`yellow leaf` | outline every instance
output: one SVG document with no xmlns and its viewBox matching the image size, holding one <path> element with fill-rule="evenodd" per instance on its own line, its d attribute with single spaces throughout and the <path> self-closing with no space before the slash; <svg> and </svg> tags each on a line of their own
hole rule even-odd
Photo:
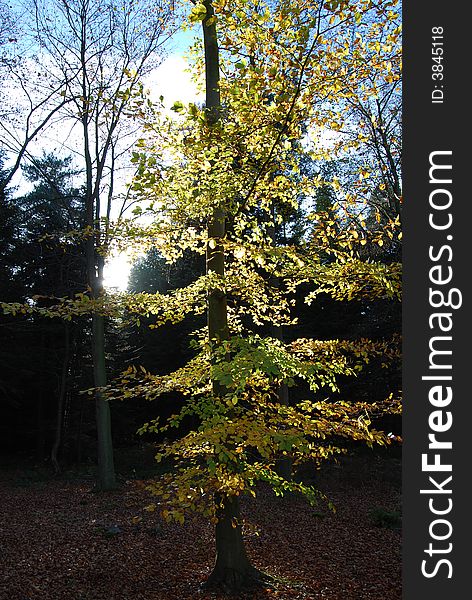
<svg viewBox="0 0 472 600">
<path fill-rule="evenodd" d="M 192 9 L 191 14 L 190 12 L 189 18 L 190 22 L 195 23 L 204 19 L 207 13 L 207 11 L 206 7 L 202 4 L 196 4 Z"/>
</svg>

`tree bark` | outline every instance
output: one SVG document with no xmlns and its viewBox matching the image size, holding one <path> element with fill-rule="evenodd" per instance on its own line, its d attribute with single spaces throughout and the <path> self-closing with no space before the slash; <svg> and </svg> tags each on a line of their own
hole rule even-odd
<svg viewBox="0 0 472 600">
<path fill-rule="evenodd" d="M 44 392 L 41 386 L 39 391 L 37 409 L 37 424 L 36 447 L 36 460 L 41 463 L 45 460 L 45 447 L 46 439 L 45 430 L 44 407 Z"/>
<path fill-rule="evenodd" d="M 96 391 L 95 400 L 98 454 L 98 469 L 96 485 L 96 491 L 108 491 L 116 488 L 116 480 L 114 466 L 110 408 L 108 403 L 100 392 Z M 94 313 L 92 317 L 92 355 L 94 387 L 99 388 L 106 386 L 107 382 L 105 350 L 105 325 L 103 316 Z M 103 291 L 103 258 L 97 255 L 95 244 L 95 235 L 90 232 L 86 241 L 86 252 L 88 283 L 92 297 L 99 298 Z M 90 169 L 90 177 L 87 177 L 87 224 L 90 229 L 98 227 L 94 217 L 94 196 L 91 190 L 91 167 Z M 87 157 L 88 145 L 85 145 Z M 87 160 L 87 165 L 91 162 Z M 88 139 L 86 135 L 86 143 Z"/>
<path fill-rule="evenodd" d="M 45 385 L 44 378 L 45 368 L 45 359 L 48 349 L 46 343 L 46 337 L 43 330 L 41 337 L 40 346 L 40 365 L 41 373 L 38 384 L 39 391 L 37 409 L 37 425 L 36 448 L 36 455 L 38 462 L 43 462 L 46 457 L 45 455 L 46 437 L 46 429 L 44 393 Z"/>
<path fill-rule="evenodd" d="M 113 445 L 111 430 L 111 414 L 109 404 L 100 392 L 97 392 L 95 401 L 96 415 L 98 450 L 98 475 L 96 488 L 101 491 L 111 490 L 116 488 L 116 479 L 114 466 Z M 93 329 L 94 379 L 95 385 L 99 387 L 105 386 L 107 381 L 106 374 L 104 338 L 104 318 L 101 316 L 94 316 L 93 321 Z"/>
<path fill-rule="evenodd" d="M 221 505 L 217 510 L 218 521 L 216 525 L 216 560 L 214 568 L 205 585 L 208 588 L 221 588 L 228 592 L 237 592 L 245 588 L 252 587 L 264 581 L 265 576 L 251 564 L 247 556 L 242 535 L 240 511 L 238 497 L 218 496 L 216 502 Z"/>
</svg>

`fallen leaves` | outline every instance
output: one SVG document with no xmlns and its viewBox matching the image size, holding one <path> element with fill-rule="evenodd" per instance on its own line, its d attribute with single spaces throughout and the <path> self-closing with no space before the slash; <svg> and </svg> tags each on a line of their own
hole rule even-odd
<svg viewBox="0 0 472 600">
<path fill-rule="evenodd" d="M 223 596 L 201 592 L 200 587 L 208 575 L 214 560 L 213 527 L 198 516 L 182 525 L 165 523 L 157 511 L 146 511 L 149 495 L 133 482 L 128 482 L 120 491 L 93 495 L 87 482 L 56 481 L 16 488 L 11 481 L 0 481 L 0 505 L 4 508 L 0 523 L 0 546 L 2 550 L 2 565 L 0 569 L 0 600 L 197 600 L 217 600 Z M 367 469 L 355 461 L 349 466 L 324 474 L 318 485 L 337 506 L 337 513 L 315 511 L 299 498 L 276 499 L 270 490 L 263 489 L 257 498 L 244 500 L 245 534 L 248 551 L 257 567 L 277 578 L 276 587 L 239 596 L 248 600 L 276 598 L 282 600 L 399 600 L 401 596 L 400 531 L 376 526 L 370 517 L 376 506 L 392 511 L 398 509 L 399 491 L 396 484 L 383 478 L 371 464 Z"/>
</svg>

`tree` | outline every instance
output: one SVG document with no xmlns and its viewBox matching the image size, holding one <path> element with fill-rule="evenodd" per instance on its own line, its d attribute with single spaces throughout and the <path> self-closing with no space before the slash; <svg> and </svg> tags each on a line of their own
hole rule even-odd
<svg viewBox="0 0 472 600">
<path fill-rule="evenodd" d="M 0 5 L 0 79 L 2 78 L 4 69 L 11 61 L 11 55 L 10 46 L 17 42 L 17 35 L 15 19 L 10 8 L 4 0 L 1 0 Z"/>
<path fill-rule="evenodd" d="M 223 583 L 231 588 L 239 588 L 242 580 L 258 577 L 260 573 L 250 564 L 243 542 L 238 495 L 222 493 L 218 491 L 215 496 L 216 514 L 216 563 L 208 583 Z M 206 94 L 205 115 L 209 131 L 208 147 L 211 148 L 213 134 L 212 129 L 216 129 L 221 115 L 219 48 L 216 27 L 216 18 L 211 0 L 206 0 L 203 5 L 205 9 L 205 15 L 202 21 L 205 59 L 205 90 Z M 206 271 L 210 278 L 215 274 L 221 281 L 225 275 L 225 252 L 223 244 L 226 236 L 226 217 L 224 207 L 217 204 L 211 210 L 207 224 Z M 208 291 L 208 303 L 207 316 L 208 338 L 213 347 L 211 362 L 217 364 L 216 354 L 230 338 L 227 316 L 227 296 L 221 288 L 211 286 Z M 229 391 L 223 383 L 215 377 L 211 380 L 213 396 L 223 398 Z M 212 160 L 219 160 L 217 156 Z"/>
<path fill-rule="evenodd" d="M 131 292 L 148 292 L 152 293 L 156 292 L 163 293 L 183 287 L 192 283 L 200 276 L 204 273 L 205 269 L 204 261 L 200 255 L 193 253 L 187 252 L 178 260 L 170 265 L 161 254 L 155 249 L 151 249 L 145 255 L 136 260 L 131 270 L 129 280 L 129 288 Z"/>
<path fill-rule="evenodd" d="M 80 229 L 85 226 L 84 190 L 75 188 L 71 183 L 77 174 L 71 167 L 71 158 L 60 159 L 51 154 L 44 154 L 42 158 L 33 160 L 33 164 L 24 166 L 23 171 L 27 180 L 36 185 L 31 192 L 17 200 L 24 214 L 29 216 L 23 235 L 26 248 L 25 266 L 21 270 L 21 278 L 28 284 L 30 298 L 39 295 L 37 302 L 45 302 L 46 306 L 52 302 L 54 298 L 73 297 L 85 275 L 85 255 L 82 245 L 73 240 L 67 244 L 54 239 L 54 235 L 60 237 L 63 232 Z M 79 336 L 76 324 L 70 321 L 54 322 L 46 325 L 43 318 L 36 325 L 43 330 L 42 340 L 45 345 L 43 352 L 46 356 L 52 353 L 57 339 L 61 347 L 58 373 L 57 398 L 54 439 L 50 454 L 55 473 L 60 472 L 59 454 L 63 441 L 66 399 L 70 391 L 70 366 L 74 346 Z M 38 409 L 40 414 L 44 414 L 44 395 L 40 395 L 38 401 L 40 405 Z M 48 235 L 50 239 L 42 239 Z"/>
<path fill-rule="evenodd" d="M 86 218 L 82 232 L 86 251 L 87 275 L 84 287 L 88 286 L 92 299 L 98 299 L 103 293 L 103 273 L 106 253 L 110 242 L 109 220 L 112 213 L 112 202 L 116 195 L 116 178 L 120 158 L 127 153 L 135 135 L 134 129 L 129 126 L 127 109 L 135 89 L 139 87 L 141 78 L 155 65 L 170 14 L 169 10 L 152 2 L 136 2 L 125 0 L 115 5 L 105 5 L 97 0 L 32 0 L 31 15 L 38 59 L 42 65 L 35 91 L 41 90 L 41 101 L 34 102 L 24 75 L 18 75 L 19 84 L 29 99 L 30 111 L 26 121 L 24 140 L 18 147 L 15 165 L 9 175 L 10 179 L 26 151 L 27 145 L 53 116 L 70 125 L 72 136 L 77 135 L 78 154 L 81 158 L 85 175 L 84 205 Z M 106 490 L 115 486 L 110 413 L 109 406 L 97 391 L 96 406 L 98 441 L 98 476 L 97 487 Z M 106 384 L 105 329 L 103 314 L 92 314 L 92 346 L 94 386 L 98 389 Z M 39 122 L 29 130 L 30 116 L 41 108 Z"/>
<path fill-rule="evenodd" d="M 157 315 L 158 322 L 175 321 L 192 311 L 207 310 L 207 329 L 197 334 L 198 353 L 187 365 L 163 377 L 131 367 L 107 390 L 108 398 L 138 395 L 152 399 L 168 391 L 185 394 L 185 405 L 162 424 L 156 419 L 141 430 L 166 432 L 190 415 L 198 421 L 198 428 L 163 446 L 158 459 L 171 460 L 173 468 L 148 488 L 160 497 L 165 518 L 183 521 L 186 510 L 199 510 L 215 522 L 216 562 L 207 584 L 234 590 L 263 581 L 265 577 L 249 562 L 244 546 L 238 497 L 245 493 L 255 495 L 257 481 L 267 481 L 278 494 L 296 490 L 315 503 L 321 494 L 298 481 L 288 481 L 277 472 L 276 462 L 280 455 L 290 456 L 295 466 L 304 461 L 320 462 L 346 450 L 343 439 L 385 444 L 390 440 L 385 434 L 370 428 L 370 414 L 395 409 L 396 401 L 364 403 L 326 400 L 319 394 L 337 390 L 337 376 L 356 374 L 370 354 L 388 355 L 386 343 L 297 340 L 290 343 L 260 334 L 260 327 L 269 324 L 278 327 L 291 325 L 292 292 L 304 281 L 315 281 L 320 291 L 345 299 L 375 294 L 397 298 L 399 291 L 399 270 L 376 264 L 364 264 L 354 253 L 355 240 L 347 230 L 331 263 L 319 259 L 321 254 L 330 250 L 329 244 L 279 247 L 274 242 L 274 198 L 282 206 L 296 208 L 301 189 L 314 192 L 310 178 L 300 178 L 293 147 L 309 126 L 319 125 L 319 107 L 325 94 L 334 94 L 339 79 L 324 77 L 318 66 L 334 55 L 326 40 L 335 35 L 331 19 L 334 15 L 337 29 L 372 9 L 370 2 L 302 5 L 294 1 L 268 4 L 206 1 L 193 8 L 190 19 L 202 22 L 204 62 L 197 62 L 197 72 L 205 75 L 206 106 L 175 104 L 178 121 L 148 122 L 149 139 L 140 141 L 141 152 L 135 154 L 139 174 L 133 186 L 136 194 L 148 202 L 157 222 L 148 229 L 153 244 L 172 262 L 188 249 L 206 255 L 206 274 L 191 285 L 163 297 L 137 297 L 134 310 Z M 296 404 L 280 404 L 277 392 L 282 384 L 291 385 L 298 379 L 310 385 L 312 397 Z M 157 159 L 163 155 L 170 156 L 165 163 Z"/>
<path fill-rule="evenodd" d="M 27 19 L 27 12 L 20 11 L 20 6 L 7 6 L 3 1 L 0 5 L 0 80 L 2 84 L 2 105 L 0 113 L 0 149 L 10 160 L 0 183 L 0 190 L 4 191 L 10 184 L 26 158 L 32 158 L 28 150 L 39 134 L 51 125 L 57 115 L 67 103 L 60 90 L 67 84 L 67 80 L 49 79 L 42 66 L 35 63 L 35 50 L 31 51 L 29 35 L 29 26 L 24 24 Z"/>
<path fill-rule="evenodd" d="M 346 163 L 347 168 L 339 174 L 338 182 L 350 217 L 356 221 L 359 232 L 368 232 L 376 222 L 384 225 L 401 217 L 402 200 L 401 143 L 402 137 L 401 124 L 401 27 L 400 16 L 401 2 L 393 2 L 388 8 L 387 19 L 379 18 L 384 4 L 377 6 L 378 10 L 358 15 L 348 27 L 345 38 L 331 40 L 333 50 L 337 48 L 338 62 L 331 67 L 339 67 L 341 59 L 345 65 L 340 71 L 334 97 L 327 97 L 326 117 L 334 136 L 332 152 Z M 349 55 L 345 61 L 343 55 Z"/>
</svg>

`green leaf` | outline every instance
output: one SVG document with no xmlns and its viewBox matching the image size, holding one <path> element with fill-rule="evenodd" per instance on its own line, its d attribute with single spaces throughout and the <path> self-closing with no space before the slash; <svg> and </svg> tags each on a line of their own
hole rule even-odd
<svg viewBox="0 0 472 600">
<path fill-rule="evenodd" d="M 206 7 L 202 4 L 196 4 L 198 5 L 194 6 L 189 16 L 189 18 L 190 22 L 195 23 L 201 21 L 206 17 L 207 11 Z"/>
<path fill-rule="evenodd" d="M 184 106 L 182 102 L 180 101 L 176 101 L 171 108 L 171 110 L 177 112 L 181 112 L 184 110 Z"/>
</svg>

